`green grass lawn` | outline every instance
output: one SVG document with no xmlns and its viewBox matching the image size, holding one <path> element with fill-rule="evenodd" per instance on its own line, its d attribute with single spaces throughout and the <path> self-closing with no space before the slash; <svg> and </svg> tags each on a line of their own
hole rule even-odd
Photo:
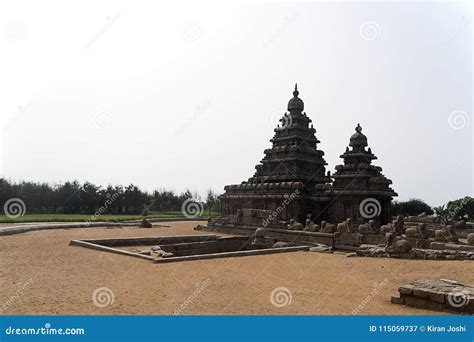
<svg viewBox="0 0 474 342">
<path fill-rule="evenodd" d="M 85 222 L 90 220 L 93 215 L 89 214 L 28 214 L 14 219 L 10 218 L 5 215 L 0 215 L 0 223 L 15 223 L 38 222 Z M 114 215 L 104 214 L 96 217 L 94 221 L 116 221 L 139 220 L 145 218 L 141 215 Z M 147 218 L 185 218 L 180 210 L 175 212 L 154 213 L 148 214 Z M 202 214 L 200 218 L 207 218 L 209 214 L 207 211 Z M 219 213 L 214 212 L 209 216 L 216 217 L 220 217 Z"/>
</svg>

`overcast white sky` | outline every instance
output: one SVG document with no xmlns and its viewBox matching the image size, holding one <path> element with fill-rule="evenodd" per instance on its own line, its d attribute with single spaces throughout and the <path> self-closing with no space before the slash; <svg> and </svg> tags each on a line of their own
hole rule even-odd
<svg viewBox="0 0 474 342">
<path fill-rule="evenodd" d="M 0 5 L 0 75 L 1 175 L 11 179 L 56 182 L 76 179 L 104 185 L 134 183 L 147 190 L 164 187 L 180 191 L 187 188 L 203 193 L 209 187 L 221 193 L 225 184 L 239 183 L 251 176 L 271 138 L 278 118 L 283 114 L 296 81 L 307 113 L 312 118 L 331 173 L 338 164 L 356 124 L 360 122 L 384 174 L 392 180 L 401 201 L 415 196 L 435 205 L 473 193 L 472 46 L 472 11 L 470 3 L 444 3 L 426 2 L 243 4 L 158 2 L 116 1 L 2 1 Z"/>
</svg>

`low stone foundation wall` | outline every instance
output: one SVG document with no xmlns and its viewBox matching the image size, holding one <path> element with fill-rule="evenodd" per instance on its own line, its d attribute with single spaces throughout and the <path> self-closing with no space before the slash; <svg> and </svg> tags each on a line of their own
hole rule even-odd
<svg viewBox="0 0 474 342">
<path fill-rule="evenodd" d="M 49 223 L 27 224 L 20 226 L 4 227 L 0 228 L 0 236 L 5 235 L 11 235 L 40 230 L 63 229 L 85 228 L 118 227 L 139 227 L 142 221 L 143 220 L 133 220 L 129 221 L 107 222 L 92 221 L 90 222 L 61 223 Z M 147 220 L 150 222 L 162 222 L 185 221 L 205 221 L 205 219 L 199 218 L 192 219 L 184 218 L 152 218 Z"/>
<path fill-rule="evenodd" d="M 261 255 L 280 253 L 285 253 L 303 251 L 307 251 L 311 248 L 308 246 L 289 246 L 291 247 L 275 248 L 263 249 L 245 250 L 230 252 L 195 255 L 179 256 L 175 257 L 161 258 L 154 259 L 154 263 L 165 263 L 185 261 L 200 260 L 220 258 L 239 257 Z"/>
<path fill-rule="evenodd" d="M 336 232 L 334 235 L 334 243 L 335 247 L 340 247 L 342 250 L 345 247 L 358 247 L 365 244 L 369 245 L 373 245 L 384 244 L 386 240 L 385 241 L 385 236 L 377 233 L 363 234 L 355 232 L 351 232 L 347 233 Z"/>
<path fill-rule="evenodd" d="M 445 249 L 462 251 L 474 252 L 474 246 L 461 244 L 448 243 L 438 242 L 433 242 L 430 245 L 430 249 L 443 250 Z"/>
<path fill-rule="evenodd" d="M 297 231 L 273 228 L 265 228 L 266 233 L 265 234 L 268 238 L 272 238 L 278 241 L 290 242 L 291 243 L 315 246 L 322 244 L 332 246 L 333 244 L 333 234 L 329 233 L 325 233 L 301 231 Z M 208 226 L 199 225 L 193 229 L 203 231 L 217 232 L 229 234 L 236 234 L 249 236 L 253 235 L 258 227 L 252 226 L 238 226 L 238 227 L 229 225 L 223 226 L 218 225 Z"/>
<path fill-rule="evenodd" d="M 246 250 L 255 249 L 251 244 L 249 237 L 217 237 L 219 238 L 206 241 L 188 242 L 168 244 L 160 244 L 161 249 L 168 253 L 172 253 L 174 257 L 183 256 L 205 254 L 221 253 L 234 252 L 240 250 Z"/>
<path fill-rule="evenodd" d="M 401 304 L 419 308 L 446 311 L 454 311 L 457 313 L 474 314 L 474 287 L 470 286 L 464 285 L 456 281 L 445 279 L 437 280 L 421 280 L 412 282 L 399 288 L 399 297 L 392 297 L 391 302 L 395 304 Z"/>
<path fill-rule="evenodd" d="M 457 250 L 447 250 L 422 249 L 416 248 L 412 249 L 409 253 L 391 254 L 386 253 L 384 247 L 376 246 L 362 246 L 356 250 L 356 255 L 363 257 L 383 257 L 392 258 L 411 259 L 434 260 L 474 260 L 474 252 L 465 251 Z"/>
</svg>

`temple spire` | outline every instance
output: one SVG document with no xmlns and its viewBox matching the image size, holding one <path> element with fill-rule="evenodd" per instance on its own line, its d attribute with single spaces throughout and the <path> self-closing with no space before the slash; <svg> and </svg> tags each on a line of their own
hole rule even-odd
<svg viewBox="0 0 474 342">
<path fill-rule="evenodd" d="M 295 83 L 295 88 L 293 94 L 295 97 L 298 97 L 299 93 L 297 87 L 297 83 Z"/>
<path fill-rule="evenodd" d="M 295 110 L 301 112 L 304 110 L 304 104 L 302 100 L 298 97 L 299 93 L 298 89 L 297 88 L 297 83 L 295 83 L 295 87 L 293 93 L 293 98 L 291 98 L 288 104 L 288 111 L 290 111 L 290 112 Z"/>
</svg>

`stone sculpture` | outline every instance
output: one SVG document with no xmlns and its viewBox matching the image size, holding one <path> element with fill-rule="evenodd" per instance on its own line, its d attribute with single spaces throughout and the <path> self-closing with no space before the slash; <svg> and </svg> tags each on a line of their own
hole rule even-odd
<svg viewBox="0 0 474 342">
<path fill-rule="evenodd" d="M 152 224 L 145 218 L 141 221 L 140 227 L 143 228 L 152 228 Z"/>
<path fill-rule="evenodd" d="M 405 231 L 405 235 L 408 237 L 417 238 L 421 238 L 426 239 L 428 236 L 428 232 L 427 228 L 426 223 L 420 223 L 415 227 L 411 227 L 406 229 Z"/>
<path fill-rule="evenodd" d="M 150 255 L 152 256 L 163 257 L 169 257 L 173 256 L 173 253 L 170 253 L 163 250 L 161 248 L 159 245 L 154 245 L 156 246 L 151 247 L 150 251 Z"/>
<path fill-rule="evenodd" d="M 392 223 L 393 231 L 399 235 L 403 234 L 404 232 L 404 218 L 402 215 L 398 215 L 394 221 Z"/>
<path fill-rule="evenodd" d="M 471 233 L 467 235 L 467 244 L 473 246 L 474 246 L 474 233 Z"/>
<path fill-rule="evenodd" d="M 343 233 L 347 233 L 352 232 L 353 223 L 351 218 L 347 218 L 344 222 L 338 224 L 337 227 L 337 232 Z"/>
<path fill-rule="evenodd" d="M 292 246 L 287 242 L 282 241 L 278 241 L 273 244 L 272 248 L 284 248 Z"/>
<path fill-rule="evenodd" d="M 265 228 L 256 228 L 254 235 L 253 234 L 253 239 L 251 243 L 254 248 L 267 248 L 271 247 L 273 243 L 265 238 L 266 232 Z"/>
<path fill-rule="evenodd" d="M 306 222 L 305 227 L 305 231 L 314 232 L 318 232 L 321 228 L 321 227 L 313 222 L 312 221 L 311 219 L 307 219 Z"/>
<path fill-rule="evenodd" d="M 393 232 L 393 227 L 392 223 L 387 223 L 389 224 L 383 225 L 380 228 L 380 234 L 384 236 L 388 233 Z"/>
<path fill-rule="evenodd" d="M 336 225 L 325 222 L 327 221 L 322 221 L 321 224 L 321 228 L 320 232 L 329 233 L 335 233 L 336 231 Z"/>
<path fill-rule="evenodd" d="M 394 233 L 387 233 L 386 238 L 385 252 L 389 254 L 393 254 L 408 253 L 412 250 L 412 248 L 408 240 L 399 236 L 398 236 Z"/>
<path fill-rule="evenodd" d="M 291 219 L 289 224 L 288 226 L 288 230 L 296 230 L 300 231 L 304 230 L 304 225 L 298 222 L 294 219 Z"/>
<path fill-rule="evenodd" d="M 359 233 L 364 234 L 374 233 L 375 231 L 375 220 L 369 220 L 368 223 L 359 225 L 358 229 Z"/>
</svg>

